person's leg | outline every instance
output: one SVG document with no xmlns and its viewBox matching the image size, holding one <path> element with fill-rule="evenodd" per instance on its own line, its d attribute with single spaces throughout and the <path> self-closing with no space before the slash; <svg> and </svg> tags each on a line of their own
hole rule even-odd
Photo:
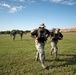
<svg viewBox="0 0 76 75">
<path fill-rule="evenodd" d="M 45 59 L 44 46 L 46 44 L 42 43 L 36 43 L 36 47 L 39 54 L 39 58 L 41 63 L 41 65 L 43 68 L 47 68 L 46 67 L 44 63 Z"/>
<path fill-rule="evenodd" d="M 51 43 L 50 55 L 52 55 L 52 51 L 54 50 L 54 42 L 52 40 Z"/>
<path fill-rule="evenodd" d="M 35 45 L 37 50 L 36 57 L 36 61 L 38 61 L 39 55 L 38 45 L 38 41 L 36 39 L 35 41 Z"/>
<path fill-rule="evenodd" d="M 15 40 L 15 36 L 13 34 L 13 40 Z"/>
<path fill-rule="evenodd" d="M 44 46 L 46 44 L 42 43 L 40 44 L 39 57 L 41 62 L 41 66 L 45 69 L 47 68 L 44 62 L 45 61 L 45 57 Z"/>
<path fill-rule="evenodd" d="M 36 55 L 36 61 L 38 61 L 39 56 L 39 52 L 37 52 Z"/>
<path fill-rule="evenodd" d="M 59 42 L 55 41 L 54 50 L 54 56 L 57 61 L 58 58 L 58 50 L 57 43 Z"/>
</svg>

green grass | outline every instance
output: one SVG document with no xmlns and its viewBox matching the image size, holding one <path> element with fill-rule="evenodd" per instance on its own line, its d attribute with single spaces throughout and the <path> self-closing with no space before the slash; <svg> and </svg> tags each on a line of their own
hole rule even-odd
<svg viewBox="0 0 76 75">
<path fill-rule="evenodd" d="M 55 61 L 53 57 L 53 54 L 51 57 L 49 53 L 51 46 L 50 47 L 49 37 L 48 39 L 45 46 L 46 61 L 45 62 L 46 65 L 49 66 L 49 69 L 46 70 L 42 69 L 42 68 L 39 61 L 37 62 L 35 61 L 36 47 L 35 49 L 34 38 L 33 40 L 30 36 L 30 34 L 24 34 L 23 39 L 24 40 L 20 40 L 20 39 L 19 35 L 16 36 L 16 40 L 14 41 L 13 41 L 11 36 L 9 35 L 0 35 L 0 75 L 76 75 L 76 33 L 63 33 L 64 37 L 64 39 L 60 41 L 59 41 L 58 45 L 59 49 L 58 56 L 60 59 L 59 61 Z"/>
</svg>

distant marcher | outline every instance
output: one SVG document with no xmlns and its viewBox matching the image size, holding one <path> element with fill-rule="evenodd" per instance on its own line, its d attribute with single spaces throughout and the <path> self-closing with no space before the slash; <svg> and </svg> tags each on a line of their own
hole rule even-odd
<svg viewBox="0 0 76 75">
<path fill-rule="evenodd" d="M 14 41 L 16 36 L 16 31 L 12 31 L 12 34 L 11 32 L 13 39 Z"/>
<path fill-rule="evenodd" d="M 23 37 L 23 33 L 25 32 L 21 31 L 20 32 L 21 41 Z"/>
<path fill-rule="evenodd" d="M 63 38 L 63 36 L 61 32 L 60 33 L 60 29 L 56 28 L 58 29 L 53 28 L 51 33 L 50 36 L 50 40 L 52 48 L 51 47 L 50 53 L 52 56 L 52 52 L 54 49 L 54 54 L 55 60 L 58 60 L 58 56 L 57 58 L 58 53 L 58 49 L 57 44 L 58 44 L 58 40 L 62 40 Z"/>
<path fill-rule="evenodd" d="M 44 50 L 45 42 L 47 39 L 50 33 L 46 28 L 45 30 L 45 26 L 43 22 L 42 24 L 40 24 L 39 28 L 32 31 L 31 33 L 31 37 L 35 39 L 35 43 L 37 51 L 36 56 L 36 60 L 37 62 L 39 58 L 40 59 L 41 65 L 42 67 L 46 69 L 47 68 L 45 64 L 44 65 L 45 58 L 45 54 Z"/>
</svg>

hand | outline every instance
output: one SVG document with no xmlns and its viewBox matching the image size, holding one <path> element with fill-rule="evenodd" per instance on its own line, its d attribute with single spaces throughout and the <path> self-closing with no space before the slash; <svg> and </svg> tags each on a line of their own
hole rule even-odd
<svg viewBox="0 0 76 75">
<path fill-rule="evenodd" d="M 48 38 L 48 34 L 46 34 L 46 38 Z"/>
<path fill-rule="evenodd" d="M 34 38 L 37 40 L 38 40 L 38 37 Z"/>
<path fill-rule="evenodd" d="M 64 38 L 60 37 L 59 40 L 62 40 Z"/>
<path fill-rule="evenodd" d="M 54 39 L 54 37 L 53 37 L 50 39 Z"/>
</svg>

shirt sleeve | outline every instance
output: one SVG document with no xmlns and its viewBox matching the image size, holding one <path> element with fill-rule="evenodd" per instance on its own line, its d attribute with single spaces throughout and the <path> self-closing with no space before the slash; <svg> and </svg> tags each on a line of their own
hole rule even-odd
<svg viewBox="0 0 76 75">
<path fill-rule="evenodd" d="M 46 29 L 46 35 L 47 33 L 49 37 L 50 34 L 50 31 Z"/>
<path fill-rule="evenodd" d="M 37 36 L 37 30 L 33 30 L 31 33 L 32 36 Z"/>
<path fill-rule="evenodd" d="M 62 33 L 60 33 L 60 37 L 63 37 Z"/>
</svg>

